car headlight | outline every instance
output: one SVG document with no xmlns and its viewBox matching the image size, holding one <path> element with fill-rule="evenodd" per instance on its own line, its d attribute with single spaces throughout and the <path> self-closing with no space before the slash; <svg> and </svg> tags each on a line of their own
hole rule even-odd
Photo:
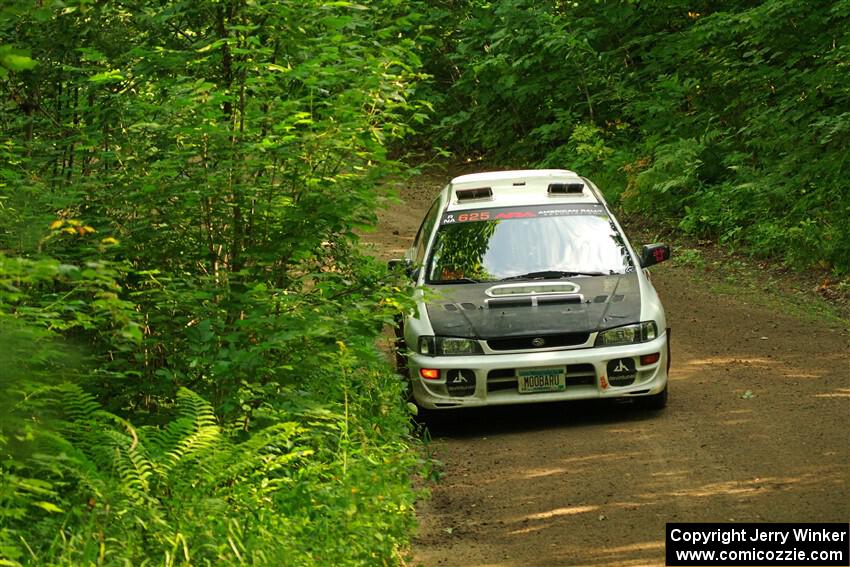
<svg viewBox="0 0 850 567">
<path fill-rule="evenodd" d="M 444 337 L 422 336 L 418 342 L 418 353 L 431 356 L 457 356 L 483 354 L 480 344 L 476 340 L 464 338 Z"/>
<path fill-rule="evenodd" d="M 653 340 L 657 337 L 657 327 L 654 321 L 648 321 L 614 328 L 603 331 L 598 334 L 595 344 L 595 346 L 607 346 L 631 344 L 645 342 Z"/>
</svg>

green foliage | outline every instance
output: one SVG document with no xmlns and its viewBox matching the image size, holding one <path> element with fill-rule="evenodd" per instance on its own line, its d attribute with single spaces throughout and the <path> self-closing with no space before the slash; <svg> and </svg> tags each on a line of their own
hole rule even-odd
<svg viewBox="0 0 850 567">
<path fill-rule="evenodd" d="M 34 69 L 38 63 L 32 59 L 27 52 L 16 50 L 7 45 L 0 45 L 0 77 L 4 77 L 8 75 L 9 71 L 21 71 Z"/>
<path fill-rule="evenodd" d="M 39 564 L 398 564 L 411 529 L 413 456 L 403 386 L 374 347 L 378 329 L 408 303 L 407 294 L 381 264 L 359 254 L 355 230 L 374 221 L 379 186 L 388 176 L 403 174 L 405 166 L 391 159 L 389 147 L 410 134 L 428 106 L 415 98 L 420 61 L 413 49 L 419 25 L 397 2 L 215 2 L 165 3 L 136 0 L 122 4 L 75 1 L 35 8 L 15 1 L 0 8 L 0 342 L 3 352 L 0 416 L 0 561 Z"/>
<path fill-rule="evenodd" d="M 636 210 L 652 210 L 668 216 L 676 215 L 688 211 L 687 206 L 692 195 L 699 187 L 698 171 L 701 165 L 700 154 L 702 148 L 700 143 L 692 139 L 685 139 L 675 142 L 659 145 L 655 150 L 651 165 L 635 175 L 631 184 L 622 197 L 628 207 L 632 207 Z"/>
<path fill-rule="evenodd" d="M 672 261 L 677 265 L 692 267 L 701 270 L 706 267 L 706 262 L 702 253 L 699 249 L 687 248 L 681 248 L 676 250 L 676 254 Z"/>
<path fill-rule="evenodd" d="M 392 535 L 409 529 L 412 500 L 408 489 L 399 490 L 397 475 L 406 478 L 407 460 L 396 461 L 398 448 L 373 434 L 370 443 L 357 438 L 366 434 L 355 419 L 325 411 L 276 415 L 275 423 L 240 441 L 239 426 L 219 427 L 210 404 L 190 391 L 179 391 L 172 419 L 166 427 L 137 427 L 101 409 L 93 397 L 71 384 L 36 390 L 15 406 L 18 414 L 38 415 L 46 425 L 31 429 L 27 441 L 18 444 L 17 451 L 30 450 L 28 457 L 0 470 L 4 479 L 2 549 L 8 558 L 71 564 L 104 562 L 138 564 L 151 559 L 169 564 L 231 563 L 309 565 L 336 558 L 339 563 L 376 564 L 399 553 Z M 362 408 L 348 407 L 352 415 Z"/>
<path fill-rule="evenodd" d="M 5 354 L 0 389 L 0 551 L 7 562 L 64 564 L 163 562 L 167 564 L 251 563 L 260 565 L 377 564 L 398 562 L 412 521 L 413 495 L 408 476 L 417 462 L 407 446 L 409 426 L 401 382 L 388 368 L 374 346 L 375 317 L 393 317 L 392 308 L 367 311 L 358 292 L 350 292 L 355 311 L 338 298 L 326 308 L 349 314 L 339 322 L 353 336 L 348 342 L 326 340 L 309 348 L 319 361 L 297 368 L 299 383 L 287 386 L 245 382 L 244 390 L 264 395 L 218 417 L 214 407 L 193 391 L 179 387 L 171 398 L 160 395 L 158 413 L 121 411 L 139 422 L 107 410 L 76 383 L 104 364 L 95 354 L 81 355 L 69 347 L 85 345 L 72 332 L 83 327 L 105 332 L 88 334 L 88 342 L 122 345 L 129 339 L 121 331 L 127 320 L 126 301 L 103 311 L 96 298 L 101 288 L 112 289 L 120 271 L 79 270 L 50 260 L 0 259 L 0 346 Z M 62 291 L 54 309 L 33 306 L 34 302 L 50 300 Z M 250 336 L 273 342 L 277 339 L 256 326 Z M 277 340 L 298 342 L 304 349 L 310 341 L 290 337 Z M 73 317 L 65 318 L 65 301 L 74 306 Z M 252 352 L 262 358 L 263 347 Z"/>
<path fill-rule="evenodd" d="M 0 253 L 0 307 L 18 320 L 41 326 L 52 331 L 73 332 L 77 336 L 85 335 L 118 350 L 127 350 L 140 341 L 142 336 L 136 314 L 134 304 L 120 297 L 121 288 L 117 281 L 123 276 L 121 267 L 109 261 L 92 261 L 83 266 L 63 264 L 52 258 L 33 260 L 18 257 L 10 258 Z"/>
<path fill-rule="evenodd" d="M 850 273 L 850 249 L 845 235 L 850 227 L 850 188 L 847 157 L 850 134 L 847 110 L 850 76 L 846 71 L 850 44 L 850 10 L 844 1 L 771 0 L 757 3 L 734 0 L 690 2 L 596 2 L 592 8 L 582 3 L 468 0 L 439 5 L 427 15 L 435 30 L 435 41 L 424 62 L 435 78 L 427 95 L 440 119 L 431 135 L 461 153 L 487 153 L 504 162 L 574 168 L 601 180 L 602 189 L 627 207 L 665 223 L 804 268 L 819 264 L 840 273 Z"/>
<path fill-rule="evenodd" d="M 433 132 L 439 140 L 467 153 L 484 151 L 516 160 L 538 160 L 546 151 L 568 143 L 575 127 L 588 115 L 593 124 L 601 105 L 606 105 L 602 94 L 612 74 L 592 45 L 571 20 L 560 13 L 565 7 L 561 3 L 514 0 L 495 2 L 461 2 L 428 10 L 428 16 L 435 29 L 434 49 L 426 60 L 426 68 L 435 78 L 435 108 L 440 119 Z"/>
</svg>

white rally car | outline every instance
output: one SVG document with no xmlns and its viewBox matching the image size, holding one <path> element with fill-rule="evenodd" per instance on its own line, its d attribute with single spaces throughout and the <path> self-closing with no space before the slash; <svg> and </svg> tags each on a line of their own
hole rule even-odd
<svg viewBox="0 0 850 567">
<path fill-rule="evenodd" d="M 400 370 L 410 377 L 412 396 L 417 405 L 428 410 L 597 398 L 635 398 L 654 408 L 663 408 L 668 400 L 669 334 L 663 307 L 644 269 L 669 257 L 670 248 L 663 244 L 644 245 L 639 255 L 633 250 L 598 189 L 588 180 L 568 170 L 529 170 L 472 174 L 454 178 L 436 198 L 405 257 L 390 264 L 401 264 L 417 284 L 416 311 L 406 316 L 397 330 Z"/>
</svg>

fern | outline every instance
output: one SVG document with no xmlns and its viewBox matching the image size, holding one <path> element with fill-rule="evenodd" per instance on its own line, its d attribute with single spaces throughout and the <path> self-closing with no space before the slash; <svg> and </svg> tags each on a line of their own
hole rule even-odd
<svg viewBox="0 0 850 567">
<path fill-rule="evenodd" d="M 75 422 L 86 421 L 94 418 L 97 414 L 101 413 L 101 407 L 94 397 L 75 384 L 66 383 L 56 387 L 56 390 L 59 395 L 59 400 L 60 406 L 66 416 L 66 420 L 70 422 Z"/>
<path fill-rule="evenodd" d="M 275 415 L 277 422 L 248 436 L 243 443 L 235 442 L 245 431 L 218 426 L 211 405 L 196 393 L 183 389 L 176 396 L 173 418 L 160 428 L 149 425 L 139 427 L 104 409 L 78 385 L 66 384 L 41 390 L 18 407 L 22 416 L 40 412 L 53 416 L 46 427 L 40 429 L 32 443 L 36 449 L 16 477 L 33 490 L 18 489 L 11 497 L 0 489 L 0 555 L 21 562 L 32 551 L 37 561 L 47 557 L 53 564 L 144 564 L 152 561 L 167 564 L 292 564 L 293 553 L 300 556 L 298 563 L 310 564 L 310 551 L 298 542 L 328 531 L 328 526 L 344 523 L 345 518 L 332 519 L 338 498 L 351 498 L 351 489 L 340 479 L 332 448 L 338 435 L 332 415 L 321 420 L 312 414 L 298 418 L 315 426 L 285 420 L 286 414 Z M 368 457 L 349 470 L 372 470 L 381 460 Z M 13 477 L 0 467 L 0 480 L 7 491 Z M 335 545 L 330 539 L 316 544 L 332 549 Z M 43 484 L 25 483 L 35 477 Z M 45 502 L 41 509 L 33 503 Z"/>
<path fill-rule="evenodd" d="M 160 459 L 156 464 L 162 474 L 166 474 L 181 463 L 200 457 L 221 442 L 221 429 L 216 423 L 215 415 L 211 406 L 208 402 L 190 390 L 183 388 L 178 392 L 177 399 L 178 417 L 169 422 L 165 428 L 159 430 L 148 428 L 144 429 L 144 437 L 150 440 L 151 444 L 155 448 Z"/>
<path fill-rule="evenodd" d="M 114 458 L 113 469 L 119 476 L 123 488 L 137 504 L 143 504 L 149 496 L 151 482 L 154 468 L 138 446 L 132 446 L 130 438 L 117 431 L 109 430 L 104 432 L 104 437 L 109 441 Z"/>
</svg>

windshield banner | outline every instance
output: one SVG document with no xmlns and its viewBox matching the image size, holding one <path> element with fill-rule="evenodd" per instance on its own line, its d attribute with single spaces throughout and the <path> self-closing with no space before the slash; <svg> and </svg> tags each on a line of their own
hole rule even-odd
<svg viewBox="0 0 850 567">
<path fill-rule="evenodd" d="M 573 205 L 543 205 L 512 207 L 507 207 L 462 211 L 447 212 L 443 214 L 441 225 L 460 223 L 531 218 L 540 217 L 550 217 L 584 215 L 606 215 L 605 211 L 602 205 L 589 204 Z"/>
</svg>

